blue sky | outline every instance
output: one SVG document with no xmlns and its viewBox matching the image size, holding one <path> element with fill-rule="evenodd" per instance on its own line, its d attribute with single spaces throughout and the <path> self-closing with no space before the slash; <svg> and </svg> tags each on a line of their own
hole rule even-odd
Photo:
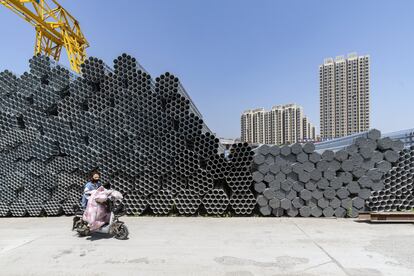
<svg viewBox="0 0 414 276">
<path fill-rule="evenodd" d="M 268 109 L 273 105 L 289 103 L 301 104 L 313 123 L 319 126 L 319 99 L 318 68 L 324 58 L 354 52 L 371 55 L 371 126 L 386 132 L 414 127 L 414 54 L 414 1 L 392 1 L 366 0 L 328 1 L 304 0 L 300 1 L 252 0 L 211 0 L 207 1 L 187 0 L 147 0 L 125 1 L 92 0 L 84 1 L 60 0 L 61 4 L 77 17 L 91 45 L 87 55 L 103 58 L 109 66 L 120 53 L 127 52 L 133 56 L 155 77 L 167 71 L 171 72 L 178 76 L 200 110 L 210 128 L 221 137 L 240 137 L 240 114 L 247 109 L 261 107 Z M 20 74 L 28 69 L 28 59 L 33 55 L 34 31 L 31 26 L 1 5 L 0 10 L 0 35 L 2 39 L 0 55 L 0 71 L 8 69 Z M 67 64 L 67 60 L 63 57 L 62 62 Z"/>
</svg>

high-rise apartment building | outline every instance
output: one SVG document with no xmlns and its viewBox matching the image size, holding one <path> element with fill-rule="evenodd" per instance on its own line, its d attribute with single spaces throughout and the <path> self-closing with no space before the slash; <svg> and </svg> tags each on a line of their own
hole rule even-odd
<svg viewBox="0 0 414 276">
<path fill-rule="evenodd" d="M 302 106 L 294 104 L 283 105 L 273 106 L 270 111 L 265 111 L 263 108 L 245 111 L 241 117 L 241 139 L 243 142 L 272 144 L 287 144 L 311 140 L 315 140 L 316 137 L 315 128 L 304 115 Z"/>
<path fill-rule="evenodd" d="M 242 141 L 249 141 L 253 143 L 263 143 L 265 136 L 265 111 L 262 107 L 258 109 L 250 110 L 243 113 L 241 120 L 241 124 L 242 134 Z"/>
<path fill-rule="evenodd" d="M 266 112 L 265 120 L 266 124 L 265 142 L 263 143 L 270 144 L 283 144 L 284 137 L 283 134 L 283 108 L 279 106 L 274 106 L 270 111 Z"/>
<path fill-rule="evenodd" d="M 303 120 L 303 140 L 306 141 L 310 141 L 308 140 L 314 141 L 316 138 L 316 130 L 314 126 L 310 123 L 307 117 L 304 117 Z"/>
<path fill-rule="evenodd" d="M 366 131 L 369 129 L 369 99 L 370 91 L 369 76 L 370 58 L 368 55 L 362 56 L 352 53 L 345 58 L 344 56 L 339 56 L 334 59 L 330 58 L 325 59 L 323 64 L 319 67 L 320 81 L 320 134 L 323 139 L 328 139 L 345 136 L 355 133 Z"/>
</svg>

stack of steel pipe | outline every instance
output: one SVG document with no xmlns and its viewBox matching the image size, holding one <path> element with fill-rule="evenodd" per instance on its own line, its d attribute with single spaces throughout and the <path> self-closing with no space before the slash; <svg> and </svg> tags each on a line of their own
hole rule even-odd
<svg viewBox="0 0 414 276">
<path fill-rule="evenodd" d="M 323 216 L 328 217 L 334 216 L 339 217 L 357 217 L 359 212 L 364 210 L 366 201 L 370 198 L 372 192 L 384 190 L 384 174 L 387 180 L 389 172 L 399 159 L 399 151 L 403 150 L 403 143 L 398 140 L 394 141 L 388 138 L 381 138 L 380 132 L 374 129 L 368 132 L 366 137 L 358 137 L 353 144 L 344 149 L 336 151 L 326 150 L 320 154 L 315 151 L 315 147 L 312 143 L 277 146 L 264 145 L 257 148 L 253 160 L 253 173 L 254 187 L 257 194 L 257 201 L 260 207 L 260 213 L 265 216 L 273 215 L 278 216 L 286 215 L 290 216 L 317 217 Z"/>
<path fill-rule="evenodd" d="M 129 193 L 125 195 L 124 200 L 125 205 L 126 207 L 126 211 L 128 215 L 140 215 L 144 212 L 148 205 L 148 199 L 142 194 L 138 191 L 136 190 L 134 191 Z"/>
<path fill-rule="evenodd" d="M 255 208 L 251 172 L 252 149 L 246 144 L 233 145 L 229 157 L 219 153 L 221 146 L 218 139 L 209 132 L 199 112 L 176 76 L 168 72 L 153 80 L 134 58 L 125 53 L 114 59 L 113 70 L 98 58 L 89 57 L 81 67 L 81 76 L 74 76 L 71 72 L 45 56 L 36 56 L 29 60 L 30 70 L 19 77 L 9 71 L 0 72 L 0 177 L 4 180 L 0 184 L 0 216 L 25 216 L 72 214 L 74 205 L 79 205 L 82 194 L 82 186 L 91 172 L 97 170 L 101 171 L 103 184 L 124 193 L 128 215 L 139 215 L 147 213 L 166 215 L 174 212 L 183 215 L 192 215 L 200 213 L 220 215 L 226 212 L 243 215 L 251 214 Z"/>
<path fill-rule="evenodd" d="M 408 211 L 414 209 L 414 189 L 413 185 L 414 167 L 414 147 L 404 149 L 400 152 L 398 160 L 394 165 L 392 169 L 385 174 L 384 181 L 384 186 L 382 190 L 373 192 L 366 204 L 367 208 L 371 211 L 377 212 L 398 211 Z"/>
<path fill-rule="evenodd" d="M 179 194 L 178 193 L 174 200 L 175 206 L 179 214 L 184 215 L 191 215 L 195 214 L 199 207 L 201 203 L 201 200 L 199 194 L 190 190 L 181 190 Z"/>
<path fill-rule="evenodd" d="M 68 70 L 44 56 L 36 56 L 29 60 L 30 70 L 19 77 L 9 71 L 0 72 L 0 216 L 29 216 L 73 214 L 73 205 L 79 205 L 83 186 L 91 172 L 100 170 L 103 184 L 124 193 L 127 213 L 131 215 L 155 214 L 160 215 L 178 214 L 182 215 L 213 214 L 249 215 L 256 214 L 282 216 L 356 216 L 363 208 L 372 191 L 378 191 L 385 200 L 384 193 L 396 199 L 393 206 L 408 206 L 412 196 L 404 196 L 411 188 L 408 180 L 412 172 L 408 165 L 401 161 L 400 151 L 403 144 L 386 138 L 380 138 L 380 132 L 373 130 L 354 140 L 354 144 L 335 152 L 327 150 L 317 154 L 313 144 L 282 146 L 262 146 L 254 150 L 246 143 L 234 144 L 226 154 L 217 138 L 210 132 L 201 115 L 178 78 L 169 72 L 153 79 L 135 59 L 126 53 L 114 59 L 112 70 L 101 59 L 89 57 L 82 66 L 82 74 L 76 77 Z"/>
<path fill-rule="evenodd" d="M 216 188 L 210 191 L 203 197 L 202 202 L 207 213 L 208 214 L 222 214 L 227 210 L 229 203 L 229 199 L 225 191 L 221 188 Z"/>
</svg>

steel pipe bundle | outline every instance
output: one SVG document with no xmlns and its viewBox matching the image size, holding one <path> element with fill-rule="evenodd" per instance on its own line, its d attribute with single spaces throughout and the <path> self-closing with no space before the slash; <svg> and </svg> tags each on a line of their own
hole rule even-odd
<svg viewBox="0 0 414 276">
<path fill-rule="evenodd" d="M 244 215 L 251 215 L 256 205 L 256 199 L 254 195 L 250 190 L 245 190 L 247 191 L 242 191 L 233 193 L 230 198 L 230 202 L 229 202 L 232 209 L 234 210 L 235 214 Z"/>
<path fill-rule="evenodd" d="M 390 170 L 385 174 L 384 181 L 384 186 L 381 190 L 373 192 L 371 196 L 366 203 L 367 208 L 371 211 L 408 211 L 414 209 L 414 191 L 413 184 L 414 162 L 414 147 L 400 151 L 398 160 Z"/>
<path fill-rule="evenodd" d="M 171 194 L 166 190 L 158 190 L 152 194 L 148 201 L 151 208 L 154 213 L 154 214 L 161 215 L 165 215 L 169 214 L 171 210 L 174 203 L 174 198 L 172 194 Z"/>
<path fill-rule="evenodd" d="M 207 170 L 200 168 L 195 172 L 195 173 L 188 178 L 188 189 L 198 195 L 202 196 L 214 188 L 214 185 L 212 176 Z M 185 180 L 182 180 L 182 183 L 185 183 Z"/>
<path fill-rule="evenodd" d="M 379 130 L 371 130 L 366 137 L 358 137 L 353 144 L 344 149 L 336 151 L 326 150 L 320 154 L 316 152 L 314 145 L 310 143 L 279 146 L 272 146 L 264 145 L 256 149 L 253 159 L 253 173 L 254 187 L 257 194 L 257 201 L 261 215 L 267 216 L 271 215 L 278 216 L 286 215 L 290 216 L 337 217 L 357 217 L 360 211 L 364 210 L 366 201 L 371 197 L 371 191 L 375 193 L 384 189 L 385 183 L 389 178 L 391 167 L 395 165 L 399 157 L 399 151 L 403 150 L 403 145 L 399 140 L 394 141 L 388 138 L 381 138 Z"/>
<path fill-rule="evenodd" d="M 28 217 L 29 216 L 35 216 L 33 217 L 39 216 L 42 214 L 43 206 L 43 202 L 39 200 L 31 200 L 27 203 L 26 208 Z M 74 209 L 72 208 L 71 208 L 72 210 Z"/>
<path fill-rule="evenodd" d="M 412 203 L 411 166 L 414 156 L 402 150 L 402 143 L 388 138 L 380 138 L 380 133 L 374 130 L 354 139 L 354 144 L 335 152 L 328 150 L 316 152 L 312 143 L 277 146 L 264 145 L 253 150 L 247 143 L 236 143 L 224 154 L 218 140 L 209 130 L 191 99 L 176 76 L 168 72 L 153 79 L 132 56 L 123 53 L 113 61 L 113 70 L 100 59 L 90 57 L 82 66 L 82 74 L 78 77 L 46 57 L 36 56 L 29 60 L 30 70 L 18 77 L 9 71 L 0 72 L 0 216 L 31 216 L 73 214 L 73 207 L 79 205 L 83 187 L 89 174 L 97 169 L 101 172 L 103 184 L 124 193 L 127 213 L 131 215 L 155 214 L 164 215 L 175 213 L 182 215 L 213 214 L 251 215 L 256 214 L 280 216 L 355 216 L 363 209 L 367 198 L 369 207 L 380 210 L 409 208 Z"/>
<path fill-rule="evenodd" d="M 146 209 L 148 205 L 148 199 L 142 194 L 138 191 L 134 191 L 129 193 L 124 197 L 124 202 L 126 207 L 126 211 L 128 215 L 141 215 Z"/>
<path fill-rule="evenodd" d="M 46 57 L 36 56 L 29 60 L 30 70 L 19 77 L 8 71 L 0 72 L 0 176 L 3 180 L 0 184 L 0 215 L 29 216 L 72 214 L 74 205 L 79 205 L 83 186 L 88 175 L 97 168 L 102 174 L 102 183 L 124 193 L 128 214 L 139 215 L 146 213 L 165 215 L 174 212 L 183 215 L 194 215 L 200 212 L 219 215 L 228 212 L 242 215 L 251 214 L 256 206 L 252 187 L 251 163 L 253 152 L 248 144 L 237 144 L 232 147 L 229 157 L 218 153 L 220 147 L 219 140 L 209 132 L 198 111 L 177 77 L 168 72 L 153 80 L 134 58 L 125 53 L 116 58 L 112 69 L 101 60 L 93 57 L 88 58 L 82 66 L 82 76 L 74 76 L 67 70 Z"/>
<path fill-rule="evenodd" d="M 201 200 L 198 194 L 193 192 L 190 190 L 182 190 L 175 198 L 174 200 L 175 206 L 179 214 L 186 215 L 191 215 L 195 214 L 199 207 L 201 203 Z"/>
<path fill-rule="evenodd" d="M 207 213 L 207 214 L 211 214 L 218 215 L 222 214 L 226 211 L 229 204 L 229 199 L 227 195 L 224 190 L 219 188 L 215 188 L 205 195 L 202 201 L 202 202 Z"/>
</svg>

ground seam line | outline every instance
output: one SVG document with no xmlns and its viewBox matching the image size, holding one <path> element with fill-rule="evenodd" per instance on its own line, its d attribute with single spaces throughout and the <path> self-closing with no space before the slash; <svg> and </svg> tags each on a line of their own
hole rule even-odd
<svg viewBox="0 0 414 276">
<path fill-rule="evenodd" d="M 309 235 L 300 227 L 293 221 L 293 224 L 306 236 L 311 240 L 314 245 L 315 245 L 321 250 L 330 258 L 332 262 L 336 264 L 346 275 L 351 276 L 341 264 L 332 256 L 320 245 Z"/>
</svg>

